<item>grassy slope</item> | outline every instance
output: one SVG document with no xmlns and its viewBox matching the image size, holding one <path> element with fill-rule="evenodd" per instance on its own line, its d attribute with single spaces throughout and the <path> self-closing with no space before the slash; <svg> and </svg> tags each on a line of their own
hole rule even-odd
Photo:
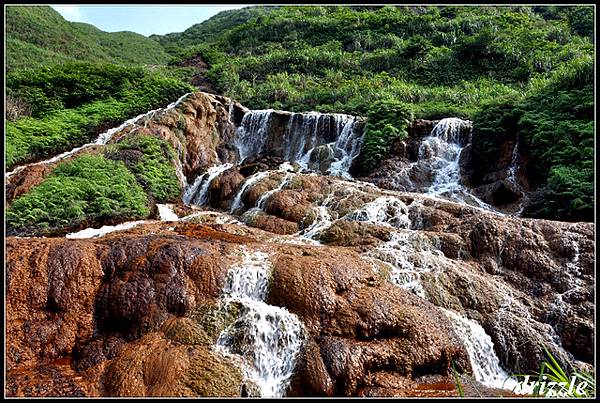
<svg viewBox="0 0 600 403">
<path fill-rule="evenodd" d="M 475 119 L 476 131 L 485 133 L 486 139 L 476 139 L 481 154 L 493 158 L 500 138 L 517 134 L 522 140 L 522 148 L 532 156 L 530 175 L 538 189 L 534 204 L 526 210 L 529 216 L 565 220 L 593 220 L 593 186 L 591 141 L 593 137 L 593 114 L 589 113 L 593 91 L 593 81 L 588 73 L 593 70 L 593 9 L 589 7 L 293 7 L 249 8 L 220 14 L 181 33 L 153 38 L 165 46 L 175 57 L 183 58 L 199 53 L 212 66 L 208 74 L 218 91 L 256 109 L 271 108 L 301 111 L 343 112 L 366 115 L 371 105 L 381 100 L 411 104 L 418 118 L 457 116 Z M 481 119 L 496 116 L 498 109 L 511 118 L 507 121 Z M 562 83 L 570 81 L 578 84 L 566 88 Z"/>
<path fill-rule="evenodd" d="M 585 100 L 573 114 L 565 103 L 550 103 L 547 114 L 536 99 L 587 99 L 592 87 L 588 82 L 578 80 L 583 86 L 564 89 L 552 79 L 557 76 L 570 77 L 589 70 L 592 61 L 593 11 L 588 7 L 387 7 L 252 7 L 224 12 L 183 32 L 148 38 L 130 33 L 105 33 L 87 24 L 68 23 L 49 7 L 8 7 L 7 56 L 9 67 L 65 62 L 76 59 L 136 64 L 160 64 L 171 58 L 171 63 L 199 53 L 211 64 L 209 75 L 219 91 L 253 108 L 278 108 L 299 111 L 345 112 L 365 115 L 372 104 L 379 100 L 412 104 L 416 117 L 437 118 L 453 115 L 471 118 L 483 116 L 499 104 L 519 120 L 517 131 L 528 147 L 569 142 L 569 153 L 552 151 L 534 164 L 534 175 L 542 190 L 535 216 L 563 219 L 587 219 L 591 200 L 589 138 L 593 117 L 577 112 L 588 107 Z M 185 80 L 187 74 L 172 67 L 158 67 L 156 72 Z M 507 128 L 493 122 L 485 127 L 491 140 Z M 579 134 L 571 140 L 563 128 L 576 127 Z M 574 175 L 585 166 L 586 178 Z M 575 206 L 579 211 L 575 217 L 567 217 Z M 551 131 L 542 127 L 558 128 Z"/>
<path fill-rule="evenodd" d="M 94 61 L 135 64 L 165 64 L 170 58 L 160 45 L 154 41 L 141 35 L 129 32 L 106 33 L 88 24 L 67 22 L 58 12 L 47 6 L 6 6 L 6 36 L 7 45 L 6 56 L 7 68 L 28 67 L 71 60 Z"/>
</svg>

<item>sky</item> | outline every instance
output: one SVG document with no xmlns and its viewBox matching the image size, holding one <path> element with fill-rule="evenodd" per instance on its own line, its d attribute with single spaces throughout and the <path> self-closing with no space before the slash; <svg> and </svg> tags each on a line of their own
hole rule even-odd
<svg viewBox="0 0 600 403">
<path fill-rule="evenodd" d="M 74 5 L 53 5 L 52 7 L 62 15 L 68 21 L 89 23 L 104 31 L 110 32 L 123 31 L 132 31 L 147 36 L 154 34 L 163 34 L 175 32 L 181 32 L 193 25 L 199 23 L 224 10 L 235 9 L 246 7 L 246 5 L 203 6 L 195 5 L 164 6 L 158 5 L 150 5 L 146 6 L 138 5 L 121 6 L 117 5 L 104 6 Z"/>
</svg>

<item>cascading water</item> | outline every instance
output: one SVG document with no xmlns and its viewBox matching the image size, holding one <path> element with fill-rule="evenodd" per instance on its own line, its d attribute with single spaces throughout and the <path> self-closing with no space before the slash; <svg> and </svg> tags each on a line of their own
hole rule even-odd
<svg viewBox="0 0 600 403">
<path fill-rule="evenodd" d="M 100 228 L 87 228 L 77 232 L 67 234 L 65 237 L 71 239 L 77 239 L 92 238 L 101 237 L 109 233 L 124 230 L 130 229 L 135 227 L 150 222 L 145 220 L 139 221 L 133 221 L 127 222 L 113 226 L 107 225 Z"/>
<path fill-rule="evenodd" d="M 511 377 L 500 365 L 500 361 L 494 350 L 494 345 L 490 337 L 478 323 L 454 312 L 440 307 L 442 311 L 454 325 L 455 331 L 465 346 L 469 356 L 475 379 L 484 385 L 489 387 L 513 390 L 516 393 L 530 393 L 533 391 L 524 387 L 515 379 Z"/>
<path fill-rule="evenodd" d="M 208 190 L 212 182 L 225 171 L 231 168 L 234 165 L 230 163 L 224 163 L 226 164 L 216 165 L 208 168 L 207 172 L 197 178 L 192 185 L 185 190 L 182 200 L 186 204 L 206 205 L 208 201 Z"/>
<path fill-rule="evenodd" d="M 178 215 L 174 212 L 173 207 L 175 207 L 171 204 L 157 204 L 157 207 L 159 212 L 159 216 L 161 221 L 179 221 L 179 219 Z"/>
<path fill-rule="evenodd" d="M 248 178 L 244 183 L 240 189 L 236 194 L 232 202 L 231 201 L 230 211 L 232 213 L 242 207 L 242 199 L 243 195 L 247 189 L 251 188 L 252 186 L 266 177 L 270 175 L 268 171 L 263 171 L 255 174 Z"/>
<path fill-rule="evenodd" d="M 354 117 L 351 122 L 345 123 L 341 133 L 338 137 L 334 145 L 334 148 L 341 151 L 342 157 L 333 162 L 327 172 L 327 174 L 335 176 L 340 176 L 346 179 L 350 179 L 352 178 L 348 172 L 353 161 L 360 153 L 364 137 L 362 133 L 356 133 L 356 118 Z"/>
<path fill-rule="evenodd" d="M 302 345 L 305 335 L 305 331 L 302 324 L 296 315 L 290 313 L 284 308 L 269 305 L 264 302 L 268 292 L 268 286 L 271 275 L 271 267 L 267 254 L 257 251 L 252 252 L 243 247 L 242 252 L 244 256 L 243 262 L 229 270 L 223 298 L 224 304 L 237 304 L 242 306 L 239 318 L 220 334 L 216 344 L 217 349 L 227 354 L 234 354 L 243 357 L 243 370 L 246 377 L 257 386 L 259 396 L 264 397 L 280 397 L 284 395 L 288 387 L 295 367 L 297 355 Z"/>
<path fill-rule="evenodd" d="M 294 174 L 288 173 L 282 180 L 279 186 L 265 193 L 258 199 L 257 204 L 257 208 L 263 211 L 264 211 L 266 203 L 272 195 L 284 189 L 291 179 L 293 175 Z"/>
<path fill-rule="evenodd" d="M 268 109 L 249 111 L 244 115 L 241 125 L 237 129 L 234 144 L 237 148 L 240 163 L 249 157 L 257 157 L 266 152 L 265 147 L 269 144 L 281 143 L 281 149 L 274 150 L 270 148 L 269 153 L 281 153 L 280 157 L 288 161 L 297 163 L 305 170 L 318 170 L 347 178 L 351 178 L 348 171 L 353 160 L 359 154 L 363 136 L 362 130 L 358 129 L 358 118 L 349 115 L 339 114 L 323 114 L 315 112 L 303 113 L 284 113 Z M 287 119 L 287 124 L 282 128 L 276 128 L 281 118 Z M 317 150 L 322 146 L 327 159 L 322 156 Z M 273 137 L 275 133 L 282 138 L 278 139 Z"/>
<path fill-rule="evenodd" d="M 419 160 L 426 163 L 432 171 L 433 175 L 432 183 L 424 192 L 432 197 L 440 196 L 481 208 L 499 214 L 497 210 L 474 195 L 461 183 L 460 170 L 460 159 L 463 149 L 470 141 L 472 122 L 456 118 L 444 118 L 437 123 L 429 136 L 422 141 L 419 148 Z"/>
<path fill-rule="evenodd" d="M 399 228 L 408 228 L 410 225 L 410 220 L 408 217 L 408 210 L 406 205 L 396 197 L 390 196 L 382 196 L 349 214 L 346 218 L 350 220 L 367 222 L 372 223 Z"/>
<path fill-rule="evenodd" d="M 460 171 L 459 164 L 460 156 L 464 146 L 464 139 L 462 134 L 464 130 L 470 130 L 471 126 L 471 122 L 462 120 L 457 118 L 447 118 L 439 121 L 433 129 L 430 135 L 421 144 L 419 150 L 419 158 L 428 160 L 434 170 L 434 175 L 433 182 L 427 190 L 427 193 L 431 195 L 449 195 L 451 196 L 464 190 L 460 182 Z"/>
<path fill-rule="evenodd" d="M 407 230 L 405 231 L 392 233 L 390 240 L 382 244 L 368 253 L 366 257 L 375 258 L 390 268 L 389 277 L 389 281 L 394 284 L 410 291 L 423 298 L 426 298 L 425 292 L 421 283 L 421 274 L 433 271 L 444 267 L 447 263 L 442 252 L 432 245 L 430 240 L 425 236 L 414 231 Z"/>
<path fill-rule="evenodd" d="M 238 151 L 238 163 L 242 163 L 247 158 L 253 156 L 257 156 L 263 149 L 268 137 L 271 119 L 273 110 L 255 110 L 247 113 L 243 116 L 241 126 L 237 129 L 234 144 Z"/>
</svg>

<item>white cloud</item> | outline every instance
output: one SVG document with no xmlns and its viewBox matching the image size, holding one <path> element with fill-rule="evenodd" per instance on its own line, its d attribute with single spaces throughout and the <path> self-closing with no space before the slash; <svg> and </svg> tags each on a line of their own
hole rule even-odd
<svg viewBox="0 0 600 403">
<path fill-rule="evenodd" d="M 55 10 L 61 14 L 67 21 L 84 22 L 79 6 L 71 5 L 61 5 L 59 6 L 50 6 Z"/>
</svg>

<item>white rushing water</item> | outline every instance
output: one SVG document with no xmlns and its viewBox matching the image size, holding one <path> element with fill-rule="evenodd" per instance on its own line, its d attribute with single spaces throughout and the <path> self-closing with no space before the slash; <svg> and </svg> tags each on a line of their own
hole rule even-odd
<svg viewBox="0 0 600 403">
<path fill-rule="evenodd" d="M 459 163 L 461 154 L 464 146 L 463 131 L 471 129 L 471 122 L 462 120 L 457 118 L 447 118 L 441 120 L 436 124 L 431 133 L 421 144 L 419 150 L 419 158 L 428 160 L 434 170 L 434 177 L 432 183 L 427 191 L 428 194 L 435 195 L 449 194 L 452 195 L 464 190 L 460 180 L 460 168 Z"/>
<path fill-rule="evenodd" d="M 273 142 L 273 126 L 281 119 L 287 119 L 287 123 L 283 129 L 282 137 L 282 150 L 267 150 L 271 152 L 279 152 L 286 161 L 298 163 L 304 170 L 321 170 L 325 173 L 350 178 L 348 171 L 353 160 L 358 156 L 363 139 L 363 131 L 358 129 L 359 119 L 353 116 L 341 114 L 324 114 L 315 112 L 301 113 L 293 113 L 268 110 L 252 110 L 245 114 L 236 132 L 234 143 L 238 151 L 238 164 L 247 158 L 259 156 L 266 152 L 265 146 Z M 324 146 L 326 158 L 316 150 Z"/>
<path fill-rule="evenodd" d="M 198 176 L 192 185 L 185 190 L 182 199 L 185 204 L 206 205 L 208 201 L 208 191 L 211 183 L 225 171 L 231 168 L 234 164 L 228 163 L 212 166 L 202 175 Z"/>
<path fill-rule="evenodd" d="M 533 388 L 522 388 L 516 379 L 511 377 L 500 365 L 500 361 L 494 350 L 494 345 L 490 337 L 478 323 L 450 310 L 440 308 L 454 325 L 455 332 L 459 337 L 465 346 L 469 356 L 475 379 L 484 385 L 489 387 L 512 390 L 516 393 L 531 393 Z"/>
<path fill-rule="evenodd" d="M 73 239 L 77 239 L 92 238 L 101 237 L 109 233 L 133 228 L 139 225 L 150 222 L 143 220 L 141 221 L 136 221 L 128 222 L 120 224 L 113 226 L 107 225 L 100 228 L 87 228 L 77 232 L 67 234 L 65 238 Z"/>
<path fill-rule="evenodd" d="M 443 253 L 432 244 L 428 237 L 415 231 L 406 230 L 392 233 L 390 240 L 380 245 L 376 248 L 367 253 L 368 257 L 377 259 L 389 267 L 389 280 L 391 283 L 408 290 L 421 297 L 426 298 L 425 292 L 421 283 L 421 274 L 443 269 L 445 265 L 450 264 L 445 257 Z"/>
<path fill-rule="evenodd" d="M 120 125 L 114 128 L 112 128 L 100 134 L 95 141 L 62 153 L 49 159 L 33 163 L 23 165 L 18 167 L 12 171 L 5 174 L 5 178 L 9 178 L 16 173 L 17 173 L 29 166 L 50 164 L 66 158 L 76 153 L 85 148 L 95 145 L 103 145 L 107 143 L 111 140 L 114 134 L 124 129 L 129 126 L 134 126 L 139 121 L 144 118 L 152 115 L 159 111 L 166 111 L 174 108 L 184 99 L 190 94 L 187 93 L 174 102 L 163 108 L 149 111 L 127 120 Z"/>
<path fill-rule="evenodd" d="M 431 134 L 422 141 L 419 148 L 419 159 L 426 162 L 433 170 L 433 181 L 425 193 L 431 196 L 447 198 L 451 200 L 477 207 L 485 210 L 500 214 L 494 207 L 486 203 L 474 195 L 462 184 L 460 172 L 460 157 L 465 146 L 470 142 L 472 122 L 456 118 L 446 118 L 439 121 L 432 130 Z"/>
<path fill-rule="evenodd" d="M 359 221 L 400 228 L 409 228 L 411 223 L 408 214 L 408 207 L 402 201 L 395 197 L 391 196 L 381 196 L 373 201 L 362 206 L 362 207 L 347 215 L 347 219 L 355 221 Z"/>
<path fill-rule="evenodd" d="M 269 176 L 269 171 L 261 171 L 247 178 L 240 189 L 236 194 L 231 203 L 230 212 L 234 212 L 242 207 L 242 197 L 246 190 L 251 188 L 255 184 L 265 178 Z"/>
<path fill-rule="evenodd" d="M 216 344 L 218 349 L 226 354 L 234 354 L 242 357 L 244 364 L 242 369 L 246 377 L 258 387 L 258 392 L 261 397 L 283 397 L 289 385 L 295 367 L 297 355 L 304 340 L 305 332 L 302 324 L 296 315 L 290 313 L 284 308 L 269 305 L 264 302 L 267 296 L 271 271 L 271 265 L 266 254 L 259 251 L 252 251 L 242 248 L 243 261 L 229 270 L 223 298 L 225 304 L 237 303 L 242 306 L 240 315 L 235 322 L 228 327 L 220 334 Z"/>
<path fill-rule="evenodd" d="M 171 204 L 157 204 L 157 207 L 159 212 L 159 216 L 161 221 L 179 221 L 179 218 L 177 214 L 176 214 L 173 209 L 175 207 Z"/>
<path fill-rule="evenodd" d="M 294 175 L 291 173 L 287 173 L 277 187 L 269 191 L 264 193 L 257 201 L 257 208 L 263 211 L 265 210 L 265 206 L 270 197 L 275 194 L 284 189 Z"/>
</svg>

